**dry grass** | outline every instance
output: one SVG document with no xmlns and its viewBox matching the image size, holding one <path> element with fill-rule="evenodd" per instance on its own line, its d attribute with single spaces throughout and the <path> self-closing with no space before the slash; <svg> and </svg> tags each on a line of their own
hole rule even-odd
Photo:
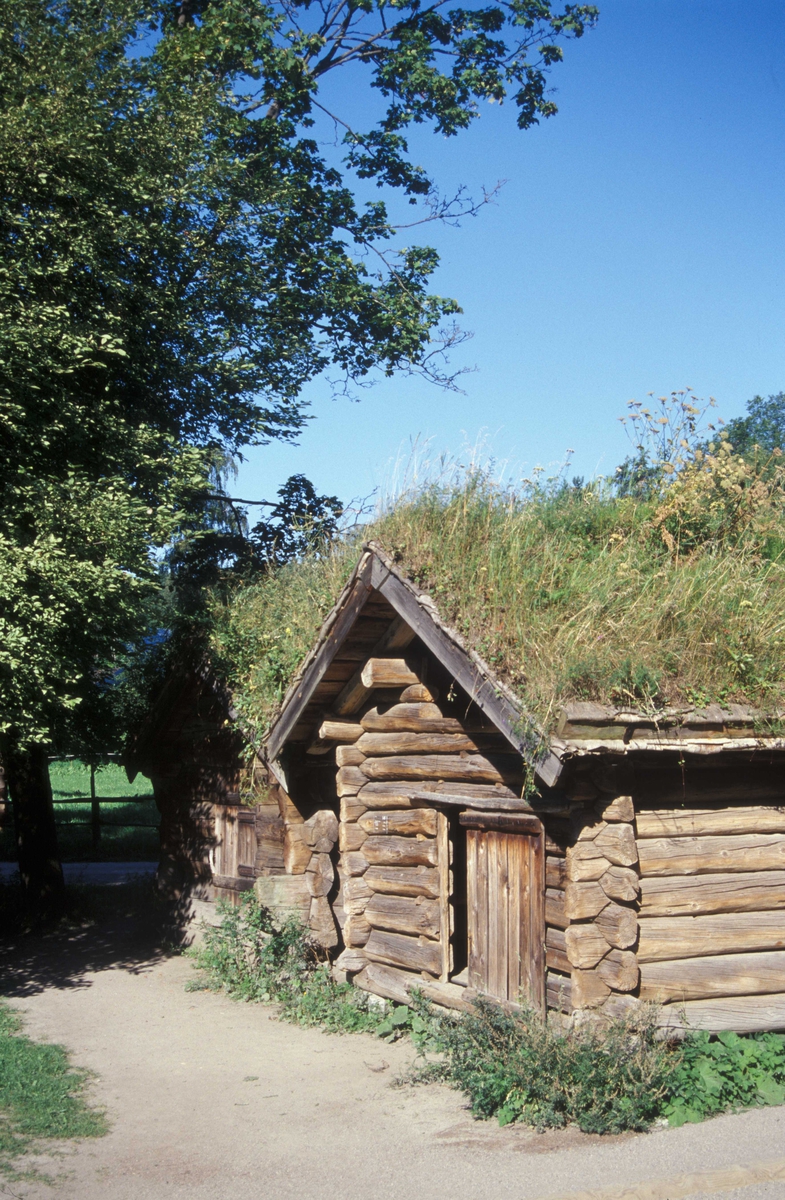
<svg viewBox="0 0 785 1200">
<path fill-rule="evenodd" d="M 735 460 L 733 489 L 716 465 L 702 463 L 655 499 L 619 498 L 603 487 L 502 489 L 478 471 L 446 484 L 432 484 L 400 500 L 356 537 L 290 566 L 237 593 L 231 605 L 219 612 L 214 639 L 245 713 L 259 729 L 267 724 L 356 560 L 362 540 L 374 538 L 435 598 L 444 619 L 453 624 L 547 727 L 561 700 L 579 698 L 655 707 L 737 701 L 774 711 L 782 705 L 785 658 L 785 523 L 780 482 L 750 492 Z"/>
</svg>

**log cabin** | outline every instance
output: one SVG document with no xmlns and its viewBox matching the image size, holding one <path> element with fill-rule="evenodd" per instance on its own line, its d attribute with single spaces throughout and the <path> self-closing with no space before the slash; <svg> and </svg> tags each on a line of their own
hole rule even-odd
<svg viewBox="0 0 785 1200">
<path fill-rule="evenodd" d="M 162 811 L 166 869 L 188 873 L 214 896 L 236 897 L 250 887 L 278 919 L 294 913 L 329 952 L 336 975 L 382 997 L 405 1003 L 414 987 L 440 1005 L 464 1010 L 479 995 L 568 1017 L 582 1012 L 621 1015 L 647 1000 L 657 1001 L 665 1026 L 746 1032 L 785 1028 L 785 737 L 741 704 L 651 711 L 578 701 L 563 704 L 555 729 L 547 738 L 515 694 L 440 616 L 436 603 L 376 543 L 369 543 L 291 684 L 262 742 L 253 748 L 232 727 L 230 697 L 203 672 L 186 672 L 162 699 L 135 746 L 133 763 L 152 776 Z"/>
</svg>

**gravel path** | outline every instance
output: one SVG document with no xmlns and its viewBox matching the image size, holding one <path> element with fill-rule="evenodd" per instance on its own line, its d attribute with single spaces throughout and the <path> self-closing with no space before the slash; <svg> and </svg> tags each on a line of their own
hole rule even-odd
<svg viewBox="0 0 785 1200">
<path fill-rule="evenodd" d="M 0 989 L 24 1015 L 28 1031 L 35 1037 L 65 1043 L 78 1063 L 95 1071 L 94 1096 L 109 1112 L 112 1128 L 107 1137 L 69 1146 L 41 1164 L 59 1176 L 53 1188 L 37 1182 L 0 1186 L 0 1195 L 88 1200 L 305 1200 L 442 1200 L 675 1200 L 679 1197 L 785 1200 L 785 1109 L 759 1110 L 677 1130 L 607 1138 L 589 1137 L 573 1131 L 536 1134 L 523 1129 L 473 1121 L 456 1093 L 440 1087 L 394 1089 L 390 1080 L 410 1062 L 412 1051 L 406 1043 L 389 1046 L 367 1036 L 336 1037 L 276 1022 L 263 1007 L 235 1003 L 220 995 L 184 990 L 192 971 L 189 960 L 171 952 L 153 927 L 120 917 L 71 935 L 26 942 L 0 961 Z"/>
</svg>

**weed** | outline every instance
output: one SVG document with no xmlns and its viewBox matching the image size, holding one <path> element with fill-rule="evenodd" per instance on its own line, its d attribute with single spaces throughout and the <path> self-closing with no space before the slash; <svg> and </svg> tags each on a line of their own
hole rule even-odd
<svg viewBox="0 0 785 1200">
<path fill-rule="evenodd" d="M 733 1032 L 723 1032 L 714 1039 L 706 1033 L 697 1033 L 685 1042 L 672 1084 L 672 1096 L 664 1110 L 671 1125 L 677 1126 L 689 1122 L 698 1122 L 711 1115 L 728 1110 L 763 1105 L 779 1105 L 785 1102 L 785 1035 L 770 1033 L 742 1036 Z"/>
<path fill-rule="evenodd" d="M 100 1136 L 106 1133 L 108 1127 L 104 1114 L 88 1106 L 83 1095 L 89 1074 L 71 1067 L 66 1050 L 61 1046 L 36 1043 L 20 1032 L 21 1022 L 16 1012 L 0 1002 L 0 1172 L 15 1175 L 14 1163 L 22 1155 L 36 1148 L 40 1139 L 65 1139 Z"/>
</svg>

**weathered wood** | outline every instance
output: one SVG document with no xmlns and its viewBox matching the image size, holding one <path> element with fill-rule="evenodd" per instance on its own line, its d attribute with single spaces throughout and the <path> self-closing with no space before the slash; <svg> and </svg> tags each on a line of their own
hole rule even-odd
<svg viewBox="0 0 785 1200">
<path fill-rule="evenodd" d="M 571 826 L 575 841 L 579 843 L 595 841 L 601 832 L 607 828 L 607 823 L 595 814 L 581 811 L 573 819 Z"/>
<path fill-rule="evenodd" d="M 594 922 L 606 938 L 610 945 L 618 949 L 627 949 L 635 944 L 637 940 L 638 930 L 637 914 L 634 909 L 623 906 L 611 901 L 595 918 Z"/>
<path fill-rule="evenodd" d="M 610 866 L 600 878 L 599 883 L 601 888 L 610 899 L 625 901 L 635 901 L 640 893 L 640 881 L 634 869 L 618 866 Z"/>
<path fill-rule="evenodd" d="M 419 986 L 417 977 L 413 977 L 410 973 L 374 962 L 369 962 L 365 968 L 354 978 L 353 983 L 364 990 L 392 1001 L 398 1004 L 409 1004 L 411 1000 L 409 989 L 412 986 Z"/>
<path fill-rule="evenodd" d="M 600 853 L 614 865 L 625 866 L 634 866 L 638 860 L 638 855 L 633 827 L 629 824 L 608 824 L 599 834 L 594 841 L 594 845 Z"/>
<path fill-rule="evenodd" d="M 334 973 L 345 972 L 350 975 L 360 971 L 367 965 L 367 959 L 360 948 L 346 947 L 334 962 L 333 967 Z"/>
<path fill-rule="evenodd" d="M 570 962 L 573 967 L 584 969 L 592 969 L 607 954 L 611 946 L 601 930 L 593 922 L 584 924 L 572 924 L 565 930 L 565 950 Z"/>
<path fill-rule="evenodd" d="M 412 785 L 412 794 L 415 799 L 428 801 L 435 795 L 440 803 L 465 805 L 478 810 L 487 810 L 493 807 L 500 811 L 513 811 L 532 812 L 530 804 L 520 796 L 520 790 L 513 790 L 505 784 L 474 783 L 457 780 L 442 782 L 434 780 Z"/>
<path fill-rule="evenodd" d="M 370 780 L 459 780 L 469 782 L 503 783 L 509 779 L 522 777 L 518 769 L 507 771 L 502 764 L 500 768 L 483 755 L 469 755 L 465 757 L 445 755 L 414 755 L 368 758 L 358 769 Z"/>
<path fill-rule="evenodd" d="M 555 970 L 569 974 L 573 969 L 566 952 L 565 932 L 551 927 L 546 927 L 546 964 L 549 970 Z"/>
<path fill-rule="evenodd" d="M 368 863 L 372 865 L 397 866 L 414 866 L 418 865 L 435 866 L 437 862 L 437 847 L 434 839 L 423 839 L 388 836 L 369 836 L 363 846 L 363 853 Z"/>
<path fill-rule="evenodd" d="M 616 1020 L 634 1017 L 641 1004 L 640 1000 L 629 994 L 621 994 L 613 992 L 599 1008 L 603 1016 Z"/>
<path fill-rule="evenodd" d="M 645 876 L 688 875 L 714 871 L 765 871 L 785 868 L 785 833 L 754 833 L 739 835 L 660 838 L 638 840 L 641 873 Z"/>
<path fill-rule="evenodd" d="M 369 710 L 361 719 L 362 730 L 366 732 L 386 732 L 445 733 L 464 734 L 464 729 L 460 721 L 453 718 L 445 718 L 435 703 L 400 703 L 385 709 L 378 706 Z"/>
<path fill-rule="evenodd" d="M 365 954 L 371 961 L 380 962 L 417 972 L 424 971 L 435 977 L 439 976 L 441 969 L 441 948 L 439 943 L 425 938 L 417 938 L 395 933 L 386 932 L 374 929 L 365 946 Z"/>
<path fill-rule="evenodd" d="M 335 876 L 334 868 L 329 853 L 319 853 L 312 856 L 306 875 L 308 885 L 310 893 L 313 897 L 327 896 L 333 885 Z"/>
<path fill-rule="evenodd" d="M 341 855 L 341 871 L 343 876 L 362 876 L 368 867 L 368 861 L 362 851 L 348 852 Z"/>
<path fill-rule="evenodd" d="M 616 797 L 608 803 L 599 802 L 597 806 L 598 813 L 605 822 L 632 822 L 635 816 L 634 804 L 631 796 L 626 795 Z"/>
<path fill-rule="evenodd" d="M 565 929 L 569 923 L 566 915 L 564 891 L 553 888 L 547 888 L 545 894 L 545 924 Z"/>
<path fill-rule="evenodd" d="M 362 725 L 357 722 L 337 716 L 329 716 L 324 719 L 319 728 L 318 735 L 320 739 L 333 742 L 354 744 L 364 731 Z"/>
<path fill-rule="evenodd" d="M 571 978 L 569 974 L 557 974 L 549 970 L 546 977 L 546 1002 L 549 1009 L 569 1013 L 572 1007 L 571 998 Z"/>
<path fill-rule="evenodd" d="M 358 947 L 364 947 L 368 941 L 371 933 L 371 926 L 364 913 L 360 914 L 353 913 L 347 916 L 343 931 L 344 940 L 347 946 Z"/>
<path fill-rule="evenodd" d="M 437 658 L 456 682 L 519 752 L 525 752 L 526 736 L 522 731 L 525 715 L 505 692 L 498 682 L 489 678 L 485 668 L 453 640 L 439 622 L 433 619 L 419 602 L 411 588 L 398 577 L 379 548 L 374 547 L 376 555 L 373 563 L 371 576 L 373 584 L 406 620 L 424 644 Z M 560 760 L 549 750 L 536 763 L 537 776 L 548 787 L 555 787 L 563 768 Z"/>
<path fill-rule="evenodd" d="M 336 774 L 336 788 L 338 796 L 341 797 L 348 795 L 356 795 L 365 784 L 367 780 L 360 766 L 350 766 L 339 768 Z"/>
<path fill-rule="evenodd" d="M 356 766 L 362 763 L 365 757 L 364 753 L 359 749 L 356 744 L 343 744 L 336 746 L 335 753 L 335 761 L 338 768 L 346 766 Z"/>
<path fill-rule="evenodd" d="M 360 850 L 366 840 L 367 835 L 364 829 L 357 823 L 341 823 L 339 833 L 339 848 L 342 853 Z"/>
<path fill-rule="evenodd" d="M 256 810 L 256 837 L 255 872 L 259 874 L 280 874 L 285 873 L 283 853 L 285 834 L 285 826 L 276 805 L 267 807 L 259 806 Z"/>
<path fill-rule="evenodd" d="M 337 945 L 339 939 L 335 921 L 331 906 L 325 896 L 314 896 L 311 901 L 309 916 L 309 928 L 314 938 L 323 946 L 328 949 Z"/>
<path fill-rule="evenodd" d="M 638 958 L 641 963 L 750 951 L 785 949 L 785 909 L 750 913 L 723 913 L 714 915 L 682 917 L 642 917 L 639 921 L 639 935 Z"/>
<path fill-rule="evenodd" d="M 672 916 L 730 912 L 748 912 L 785 907 L 785 871 L 727 874 L 723 873 L 680 877 L 650 877 L 641 880 L 641 913 L 650 916 Z"/>
<path fill-rule="evenodd" d="M 476 811 L 468 811 L 460 814 L 459 822 L 462 827 L 510 833 L 541 835 L 543 827 L 540 820 L 537 816 L 527 814 L 499 813 Z"/>
<path fill-rule="evenodd" d="M 414 982 L 413 986 L 419 989 L 427 1000 L 442 1007 L 470 1013 L 475 1013 L 476 1009 L 469 996 L 474 994 L 469 993 L 467 989 L 453 983 L 441 981 L 427 982 L 421 979 L 420 983 Z"/>
<path fill-rule="evenodd" d="M 545 866 L 546 874 L 546 887 L 557 888 L 564 888 L 567 881 L 566 859 L 547 854 Z"/>
<path fill-rule="evenodd" d="M 437 847 L 437 868 L 439 875 L 439 922 L 438 935 L 442 953 L 440 978 L 443 983 L 448 981 L 453 968 L 453 950 L 450 939 L 453 926 L 453 915 L 450 902 L 451 894 L 451 873 L 450 869 L 452 849 L 450 842 L 448 817 L 443 813 L 437 813 L 436 843 Z M 418 897 L 416 904 L 423 904 L 422 900 Z"/>
<path fill-rule="evenodd" d="M 780 992 L 785 982 L 785 950 L 772 952 L 727 954 L 641 964 L 641 998 L 660 1002 Z"/>
<path fill-rule="evenodd" d="M 351 876 L 346 878 L 343 882 L 342 888 L 344 896 L 344 905 L 354 900 L 362 900 L 366 902 L 374 893 L 367 881 L 367 874 L 360 876 Z"/>
<path fill-rule="evenodd" d="M 404 659 L 398 658 L 391 658 L 371 657 L 361 670 L 361 680 L 363 685 L 369 692 L 378 688 L 390 688 L 407 687 L 419 682 L 418 676 L 408 665 Z"/>
<path fill-rule="evenodd" d="M 638 838 L 676 837 L 718 834 L 785 833 L 785 807 L 748 807 L 650 810 L 639 811 L 636 818 Z"/>
<path fill-rule="evenodd" d="M 370 733 L 363 734 L 356 745 L 365 756 L 378 756 L 424 754 L 453 754 L 463 752 L 477 752 L 479 748 L 475 740 L 462 733 L 424 733 L 402 732 Z"/>
<path fill-rule="evenodd" d="M 408 786 L 401 782 L 394 783 L 388 782 L 367 783 L 356 796 L 369 810 L 390 809 L 398 809 L 416 807 L 421 807 L 412 798 L 417 788 L 416 784 Z"/>
<path fill-rule="evenodd" d="M 572 971 L 571 980 L 571 1000 L 573 1009 L 578 1010 L 597 1007 L 610 995 L 611 989 L 597 971 L 577 969 Z"/>
<path fill-rule="evenodd" d="M 597 972 L 604 982 L 617 991 L 628 992 L 633 991 L 638 985 L 640 974 L 636 956 L 632 951 L 612 949 L 597 966 Z"/>
<path fill-rule="evenodd" d="M 337 815 L 331 810 L 320 810 L 305 822 L 302 827 L 304 838 L 316 853 L 330 852 L 335 844 L 338 834 L 339 825 Z"/>
<path fill-rule="evenodd" d="M 593 842 L 582 842 L 567 848 L 566 854 L 567 872 L 569 879 L 575 882 L 595 881 L 602 877 L 612 864 L 602 853 L 597 851 Z"/>
<path fill-rule="evenodd" d="M 275 876 L 270 875 L 258 877 L 253 885 L 253 889 L 261 905 L 269 909 L 276 920 L 281 921 L 293 915 L 307 925 L 310 911 L 311 897 L 307 881 L 304 874 L 296 875 L 287 874 Z"/>
<path fill-rule="evenodd" d="M 406 687 L 401 694 L 400 699 L 402 703 L 413 702 L 434 702 L 438 701 L 439 693 L 438 689 L 434 687 L 428 687 L 422 683 L 418 683 Z"/>
<path fill-rule="evenodd" d="M 276 783 L 271 786 L 270 793 L 275 800 L 278 806 L 280 815 L 285 825 L 301 824 L 305 821 L 302 815 L 294 804 L 284 788 L 280 783 Z"/>
<path fill-rule="evenodd" d="M 304 825 L 295 825 L 286 829 L 284 837 L 284 847 L 283 856 L 285 873 L 291 875 L 300 875 L 306 871 L 312 855 L 312 849 L 305 837 L 303 831 Z"/>
<path fill-rule="evenodd" d="M 659 1014 L 659 1024 L 670 1029 L 702 1029 L 712 1032 L 727 1030 L 742 1033 L 785 1030 L 785 993 L 778 994 L 680 1002 L 664 1006 Z"/>
<path fill-rule="evenodd" d="M 334 702 L 335 711 L 342 714 L 356 713 L 369 695 L 371 690 L 362 680 L 364 663 L 348 681 Z M 370 653 L 369 657 L 405 649 L 415 637 L 414 632 L 400 617 L 396 617 Z"/>
<path fill-rule="evenodd" d="M 596 917 L 609 903 L 609 898 L 598 883 L 594 882 L 577 883 L 569 882 L 565 889 L 565 913 L 569 920 L 581 920 Z"/>
<path fill-rule="evenodd" d="M 414 867 L 400 867 L 370 866 L 362 878 L 373 892 L 405 896 L 422 896 L 430 898 L 438 898 L 440 894 L 439 877 L 438 870 L 422 866 Z"/>
<path fill-rule="evenodd" d="M 343 822 L 349 822 L 358 821 L 364 814 L 367 810 L 367 806 L 356 796 L 347 796 L 340 799 L 340 820 Z"/>
<path fill-rule="evenodd" d="M 397 932 L 424 936 L 437 940 L 441 937 L 440 900 L 428 900 L 421 897 L 416 898 L 377 894 L 370 899 L 365 908 L 365 916 L 372 927 Z"/>
<path fill-rule="evenodd" d="M 437 831 L 437 812 L 433 809 L 422 808 L 405 810 L 386 810 L 369 812 L 360 819 L 359 825 L 367 834 L 422 835 L 435 836 Z"/>
</svg>

